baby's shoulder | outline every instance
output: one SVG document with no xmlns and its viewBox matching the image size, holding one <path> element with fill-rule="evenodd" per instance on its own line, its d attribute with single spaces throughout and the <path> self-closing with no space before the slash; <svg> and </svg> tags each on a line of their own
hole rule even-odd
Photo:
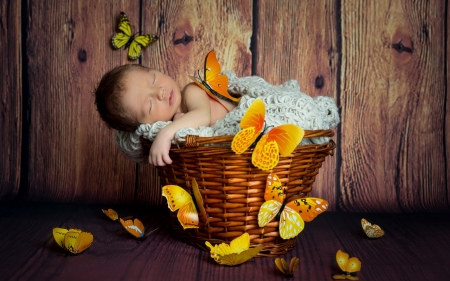
<svg viewBox="0 0 450 281">
<path fill-rule="evenodd" d="M 189 99 L 193 98 L 206 97 L 205 94 L 206 94 L 204 90 L 194 83 L 188 83 L 183 89 L 183 94 L 184 98 Z"/>
</svg>

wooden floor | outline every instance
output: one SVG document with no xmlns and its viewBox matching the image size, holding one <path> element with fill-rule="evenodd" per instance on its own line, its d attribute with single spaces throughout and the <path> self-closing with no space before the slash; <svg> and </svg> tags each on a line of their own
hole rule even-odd
<svg viewBox="0 0 450 281">
<path fill-rule="evenodd" d="M 90 205 L 15 203 L 1 203 L 0 208 L 0 264 L 1 280 L 215 280 L 285 280 L 277 271 L 272 258 L 257 258 L 237 267 L 226 267 L 218 265 L 210 258 L 209 254 L 177 240 L 170 235 L 168 209 L 152 209 L 136 206 L 106 206 Z M 328 212 L 321 215 L 312 222 L 307 224 L 305 229 L 298 237 L 296 249 L 282 257 L 286 259 L 296 256 L 300 258 L 299 268 L 292 280 L 332 280 L 331 275 L 338 271 L 334 253 L 339 249 L 347 252 L 352 256 L 356 256 L 362 261 L 362 268 L 358 275 L 361 280 L 450 280 L 450 226 L 447 214 L 369 214 Z M 74 227 L 93 232 L 95 237 L 92 246 L 85 252 L 77 256 L 66 256 L 52 238 L 52 227 Z M 100 209 L 106 207 L 114 207 L 121 216 L 135 215 L 141 219 L 148 230 L 160 227 L 143 242 L 138 242 L 126 233 L 120 224 L 111 221 L 104 216 Z M 379 240 L 369 240 L 363 233 L 359 222 L 362 217 L 383 227 L 387 233 Z"/>
</svg>

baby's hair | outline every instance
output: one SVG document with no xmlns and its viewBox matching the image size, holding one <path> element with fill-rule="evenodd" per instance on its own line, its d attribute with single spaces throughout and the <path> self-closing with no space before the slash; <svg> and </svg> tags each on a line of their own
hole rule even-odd
<svg viewBox="0 0 450 281">
<path fill-rule="evenodd" d="M 106 73 L 101 80 L 95 91 L 95 104 L 102 120 L 107 124 L 109 128 L 115 129 L 121 131 L 134 132 L 140 124 L 139 122 L 127 114 L 121 103 L 121 98 L 125 88 L 123 80 L 126 74 L 133 70 L 148 70 L 148 68 L 138 64 L 127 64 L 115 68 Z"/>
</svg>

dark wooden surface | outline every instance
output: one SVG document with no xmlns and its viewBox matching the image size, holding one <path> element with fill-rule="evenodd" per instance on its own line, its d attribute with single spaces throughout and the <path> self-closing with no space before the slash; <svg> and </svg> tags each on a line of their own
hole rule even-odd
<svg viewBox="0 0 450 281">
<path fill-rule="evenodd" d="M 210 258 L 209 254 L 173 238 L 170 234 L 168 209 L 156 209 L 133 206 L 114 206 L 121 216 L 134 215 L 141 219 L 148 230 L 160 227 L 143 242 L 138 242 L 127 233 L 120 224 L 109 220 L 99 209 L 112 206 L 61 204 L 4 204 L 0 205 L 0 228 L 2 232 L 0 239 L 0 270 L 2 280 L 289 280 L 278 273 L 274 264 L 274 258 L 257 258 L 237 267 L 227 267 L 218 265 Z M 288 259 L 295 256 L 300 257 L 300 264 L 293 280 L 332 280 L 331 275 L 339 270 L 335 260 L 335 253 L 339 249 L 359 258 L 362 263 L 362 269 L 359 275 L 361 280 L 431 280 L 450 280 L 450 227 L 447 214 L 374 214 L 331 212 L 326 212 L 307 224 L 304 231 L 298 236 L 295 250 L 281 257 Z M 55 227 L 76 227 L 94 233 L 94 241 L 91 247 L 78 256 L 66 256 L 53 239 L 51 230 Z M 363 217 L 383 227 L 386 232 L 385 236 L 377 240 L 370 240 L 363 234 L 360 221 Z"/>
<path fill-rule="evenodd" d="M 240 76 L 255 74 L 276 85 L 291 79 L 299 80 L 302 90 L 311 96 L 326 95 L 335 98 L 341 112 L 341 123 L 336 129 L 336 155 L 325 162 L 316 180 L 312 194 L 330 201 L 330 210 L 381 212 L 450 212 L 449 173 L 450 118 L 448 113 L 449 23 L 449 4 L 445 1 L 416 1 L 413 6 L 407 1 L 380 1 L 370 4 L 355 0 L 343 1 L 318 0 L 313 2 L 288 0 L 275 1 L 227 0 L 212 3 L 199 1 L 103 1 L 93 4 L 89 1 L 66 2 L 48 1 L 8 1 L 0 5 L 1 37 L 0 48 L 2 83 L 0 87 L 1 105 L 0 200 L 12 199 L 19 191 L 24 199 L 37 201 L 162 204 L 158 183 L 153 167 L 133 164 L 119 152 L 113 140 L 113 135 L 100 120 L 95 109 L 92 94 L 102 74 L 113 67 L 130 62 L 124 50 L 113 50 L 109 39 L 115 33 L 120 10 L 127 13 L 135 31 L 156 33 L 160 40 L 146 48 L 139 63 L 167 72 L 183 85 L 188 81 L 187 75 L 202 67 L 205 52 L 215 49 L 224 69 L 235 71 Z"/>
<path fill-rule="evenodd" d="M 0 73 L 1 80 L 0 87 L 0 174 L 0 199 L 12 199 L 17 195 L 20 183 L 20 175 L 22 143 L 22 85 L 21 22 L 19 15 L 21 12 L 21 6 L 19 1 L 2 1 L 0 4 Z"/>
</svg>

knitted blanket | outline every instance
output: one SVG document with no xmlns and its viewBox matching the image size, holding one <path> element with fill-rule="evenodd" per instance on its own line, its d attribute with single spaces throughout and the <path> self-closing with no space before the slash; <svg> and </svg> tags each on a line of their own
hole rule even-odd
<svg viewBox="0 0 450 281">
<path fill-rule="evenodd" d="M 228 91 L 232 94 L 242 95 L 239 105 L 225 116 L 210 127 L 203 126 L 198 129 L 190 128 L 182 129 L 176 133 L 175 139 L 183 139 L 187 135 L 197 135 L 203 137 L 234 135 L 240 130 L 239 123 L 248 108 L 256 98 L 262 99 L 266 106 L 265 122 L 267 127 L 285 124 L 295 124 L 305 130 L 325 130 L 335 127 L 340 121 L 337 107 L 332 97 L 320 96 L 313 98 L 301 92 L 297 80 L 290 80 L 279 86 L 271 85 L 262 78 L 257 76 L 252 76 L 239 78 L 232 72 L 224 71 L 229 79 Z M 134 133 L 117 131 L 115 140 L 120 149 L 127 157 L 136 162 L 147 162 L 147 156 L 140 140 L 141 136 L 152 141 L 157 133 L 165 126 L 172 121 L 166 122 L 159 121 L 153 124 L 141 124 Z M 304 138 L 300 144 L 309 144 L 313 143 L 320 144 L 328 142 L 330 138 L 324 137 L 318 138 Z"/>
</svg>

